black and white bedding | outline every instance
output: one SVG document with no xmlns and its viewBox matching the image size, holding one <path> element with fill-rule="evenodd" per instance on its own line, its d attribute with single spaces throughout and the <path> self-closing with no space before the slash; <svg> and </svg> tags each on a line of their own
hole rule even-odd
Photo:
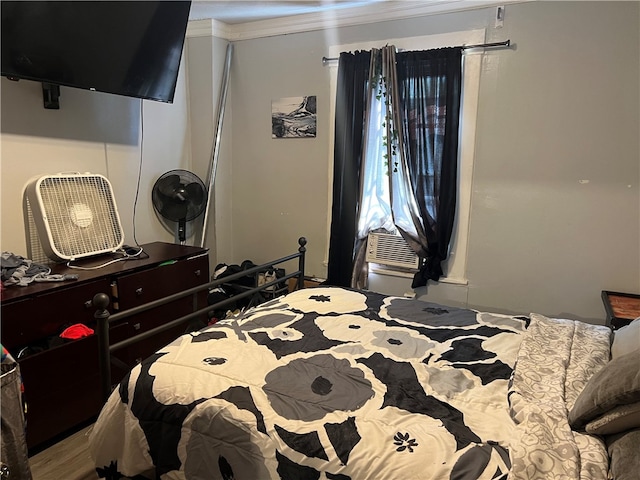
<svg viewBox="0 0 640 480">
<path fill-rule="evenodd" d="M 152 479 L 330 479 L 334 480 L 387 479 L 606 479 L 608 463 L 605 445 L 599 437 L 575 432 L 569 427 L 568 414 L 585 384 L 609 359 L 610 332 L 608 328 L 539 316 L 519 317 L 448 307 L 413 299 L 335 288 L 303 289 L 258 306 L 237 317 L 181 337 L 135 367 L 112 394 L 90 434 L 90 449 L 99 474 L 108 478 L 139 475 Z"/>
</svg>

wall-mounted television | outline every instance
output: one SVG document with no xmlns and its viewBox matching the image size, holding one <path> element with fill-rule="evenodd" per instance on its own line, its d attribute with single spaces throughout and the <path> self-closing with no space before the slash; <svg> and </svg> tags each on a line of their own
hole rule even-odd
<svg viewBox="0 0 640 480">
<path fill-rule="evenodd" d="M 66 86 L 170 103 L 173 102 L 191 2 L 183 1 L 3 1 L 1 3 L 1 74 L 11 79 L 23 79 L 42 82 L 44 86 Z"/>
</svg>

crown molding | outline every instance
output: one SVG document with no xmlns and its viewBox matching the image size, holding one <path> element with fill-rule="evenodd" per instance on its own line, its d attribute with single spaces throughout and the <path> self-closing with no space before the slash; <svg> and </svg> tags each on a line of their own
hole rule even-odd
<svg viewBox="0 0 640 480">
<path fill-rule="evenodd" d="M 206 36 L 215 36 L 231 41 L 253 39 L 288 34 L 322 30 L 430 15 L 482 8 L 513 3 L 520 3 L 527 0 L 424 0 L 420 1 L 393 1 L 377 3 L 373 5 L 308 14 L 304 14 L 286 17 L 235 24 L 228 24 L 212 19 L 189 21 L 187 28 L 187 37 Z"/>
<path fill-rule="evenodd" d="M 233 35 L 232 28 L 233 26 L 214 19 L 202 19 L 198 20 L 189 21 L 187 25 L 186 35 L 188 38 L 195 37 L 209 37 L 213 36 L 225 39 L 230 39 Z"/>
</svg>

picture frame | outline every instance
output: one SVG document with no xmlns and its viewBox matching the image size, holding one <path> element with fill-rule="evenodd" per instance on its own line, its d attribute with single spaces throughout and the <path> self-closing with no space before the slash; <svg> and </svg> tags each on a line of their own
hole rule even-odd
<svg viewBox="0 0 640 480">
<path fill-rule="evenodd" d="M 316 95 L 310 95 L 308 96 L 288 97 L 272 100 L 272 138 L 276 139 L 283 138 L 315 138 L 317 129 L 316 100 Z"/>
</svg>

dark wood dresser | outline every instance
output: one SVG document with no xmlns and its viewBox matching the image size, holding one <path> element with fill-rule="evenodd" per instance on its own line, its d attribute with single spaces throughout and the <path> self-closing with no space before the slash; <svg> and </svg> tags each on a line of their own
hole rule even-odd
<svg viewBox="0 0 640 480">
<path fill-rule="evenodd" d="M 54 265 L 52 273 L 78 275 L 77 280 L 36 283 L 24 287 L 12 286 L 3 290 L 1 304 L 1 342 L 19 362 L 23 380 L 27 405 L 27 444 L 31 450 L 97 415 L 102 405 L 99 379 L 97 335 L 93 335 L 77 340 L 63 340 L 58 336 L 69 325 L 82 324 L 95 330 L 93 295 L 104 292 L 110 296 L 109 312 L 116 313 L 209 282 L 208 252 L 203 248 L 158 242 L 143 245 L 144 253 L 138 258 L 118 262 L 93 270 L 70 269 L 63 265 Z M 207 295 L 204 291 L 197 295 L 183 298 L 112 325 L 110 331 L 111 345 L 206 306 Z M 120 361 L 112 367 L 112 382 L 116 383 L 125 375 L 128 369 L 185 331 L 185 324 L 116 352 L 116 356 Z M 86 268 L 105 264 L 115 257 L 109 254 L 73 262 Z"/>
</svg>

